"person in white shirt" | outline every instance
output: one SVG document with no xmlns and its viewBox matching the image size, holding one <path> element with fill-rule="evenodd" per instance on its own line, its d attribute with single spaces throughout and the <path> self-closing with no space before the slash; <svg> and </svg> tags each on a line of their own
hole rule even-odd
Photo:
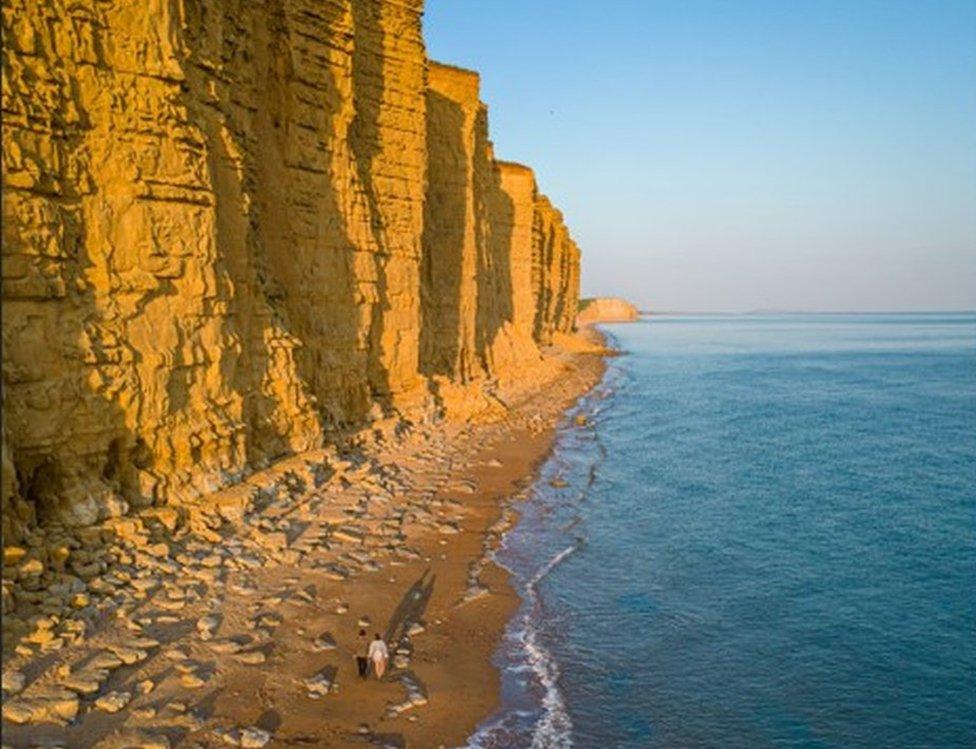
<svg viewBox="0 0 976 749">
<path fill-rule="evenodd" d="M 382 678 L 385 672 L 389 656 L 388 646 L 378 633 L 376 633 L 374 641 L 370 643 L 369 650 L 369 658 L 373 665 L 377 680 Z"/>
</svg>

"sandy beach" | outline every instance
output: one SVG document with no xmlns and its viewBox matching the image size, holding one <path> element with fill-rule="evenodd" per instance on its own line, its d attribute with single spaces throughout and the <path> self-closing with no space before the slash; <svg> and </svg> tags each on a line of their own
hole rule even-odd
<svg viewBox="0 0 976 749">
<path fill-rule="evenodd" d="M 508 408 L 504 418 L 485 423 L 445 422 L 375 439 L 338 459 L 304 455 L 284 461 L 200 506 L 172 535 L 148 516 L 115 524 L 93 556 L 108 555 L 115 563 L 103 578 L 103 600 L 86 602 L 87 625 L 73 638 L 58 614 L 15 623 L 6 637 L 4 746 L 136 747 L 175 746 L 459 746 L 498 705 L 499 675 L 490 661 L 506 622 L 519 603 L 502 570 L 485 558 L 515 514 L 507 501 L 524 493 L 551 447 L 562 413 L 597 381 L 604 369 L 599 342 L 590 331 L 588 343 L 551 355 L 545 379 L 496 393 Z M 359 680 L 353 655 L 359 627 L 384 635 L 393 656 L 384 680 Z M 258 503 L 239 502 L 258 485 Z"/>
</svg>

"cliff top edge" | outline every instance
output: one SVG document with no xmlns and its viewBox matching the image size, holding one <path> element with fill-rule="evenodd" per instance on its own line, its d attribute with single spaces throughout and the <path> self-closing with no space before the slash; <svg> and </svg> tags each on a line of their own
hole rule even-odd
<svg viewBox="0 0 976 749">
<path fill-rule="evenodd" d="M 523 174 L 527 176 L 534 177 L 534 172 L 530 166 L 517 162 L 500 159 L 495 159 L 495 164 L 500 170 L 515 173 Z"/>
<path fill-rule="evenodd" d="M 451 80 L 477 86 L 480 86 L 480 75 L 477 71 L 446 63 L 444 63 L 434 60 L 428 60 L 428 68 L 431 81 L 438 80 Z"/>
</svg>

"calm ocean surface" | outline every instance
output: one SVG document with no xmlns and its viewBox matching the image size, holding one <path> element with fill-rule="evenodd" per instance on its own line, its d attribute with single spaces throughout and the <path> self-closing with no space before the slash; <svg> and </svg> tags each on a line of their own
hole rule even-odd
<svg viewBox="0 0 976 749">
<path fill-rule="evenodd" d="M 605 326 L 626 355 L 610 360 L 606 380 L 578 409 L 589 418 L 585 427 L 567 423 L 539 484 L 496 558 L 511 570 L 525 600 L 496 658 L 504 670 L 504 708 L 472 737 L 471 747 L 976 747 L 976 314 L 656 317 L 635 324 Z"/>
</svg>

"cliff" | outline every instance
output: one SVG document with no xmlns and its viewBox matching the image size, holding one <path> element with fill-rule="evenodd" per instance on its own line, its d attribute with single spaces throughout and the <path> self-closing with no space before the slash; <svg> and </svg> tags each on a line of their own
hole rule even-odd
<svg viewBox="0 0 976 749">
<path fill-rule="evenodd" d="M 531 280 L 535 302 L 534 336 L 540 343 L 552 343 L 554 333 L 571 331 L 574 325 L 579 296 L 579 266 L 580 252 L 563 221 L 562 213 L 552 205 L 551 201 L 544 195 L 537 195 L 534 202 L 532 273 Z"/>
<path fill-rule="evenodd" d="M 628 322 L 638 320 L 639 312 L 635 306 L 621 298 L 605 297 L 582 300 L 579 305 L 579 312 L 577 316 L 577 324 L 583 325 L 601 322 Z"/>
<path fill-rule="evenodd" d="M 378 417 L 419 418 L 439 405 L 446 391 L 471 393 L 541 361 L 555 334 L 572 330 L 578 297 L 579 254 L 558 211 L 539 193 L 529 168 L 494 160 L 477 74 L 427 61 L 421 30 L 422 0 L 201 0 L 196 3 L 39 0 L 4 0 L 3 107 L 3 532 L 9 542 L 37 523 L 86 525 L 140 508 L 189 503 L 287 455 L 313 449 Z"/>
<path fill-rule="evenodd" d="M 434 63 L 428 70 L 427 112 L 428 181 L 422 241 L 423 251 L 422 272 L 421 370 L 427 375 L 441 375 L 464 382 L 473 378 L 484 366 L 484 351 L 478 345 L 476 328 L 479 297 L 479 265 L 486 241 L 482 184 L 489 166 L 486 148 L 486 112 L 479 98 L 479 79 L 477 73 Z"/>
</svg>

